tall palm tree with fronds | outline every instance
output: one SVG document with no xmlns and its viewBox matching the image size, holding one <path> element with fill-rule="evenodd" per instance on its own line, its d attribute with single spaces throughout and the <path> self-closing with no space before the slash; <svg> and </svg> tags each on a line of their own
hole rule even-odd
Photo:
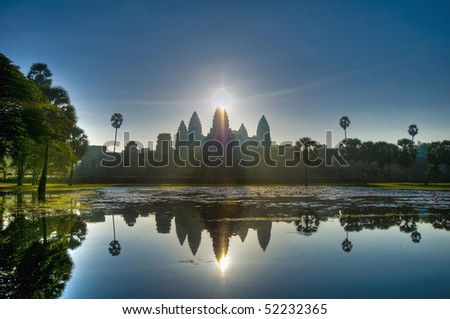
<svg viewBox="0 0 450 319">
<path fill-rule="evenodd" d="M 34 63 L 31 67 L 29 72 L 27 76 L 27 78 L 33 81 L 37 86 L 41 88 L 44 87 L 51 87 L 52 83 L 52 73 L 49 69 L 47 65 L 48 64 L 40 63 Z"/>
<path fill-rule="evenodd" d="M 111 118 L 111 124 L 115 129 L 114 149 L 114 154 L 115 152 L 117 136 L 117 132 L 118 128 L 120 128 L 123 122 L 123 118 L 122 114 L 118 113 L 114 113 Z"/>
<path fill-rule="evenodd" d="M 344 117 L 341 117 L 339 124 L 343 129 L 344 131 L 345 139 L 347 139 L 346 129 L 348 128 L 351 123 L 349 118 L 346 116 L 342 116 Z"/>
<path fill-rule="evenodd" d="M 413 124 L 411 124 L 408 129 L 408 134 L 412 137 L 411 139 L 413 143 L 414 141 L 414 136 L 418 134 L 418 129 L 417 125 Z"/>
</svg>

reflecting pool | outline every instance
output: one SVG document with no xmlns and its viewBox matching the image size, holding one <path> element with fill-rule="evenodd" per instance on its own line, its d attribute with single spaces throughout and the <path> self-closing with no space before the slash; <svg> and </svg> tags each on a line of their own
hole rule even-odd
<svg viewBox="0 0 450 319">
<path fill-rule="evenodd" d="M 450 298 L 450 192 L 346 187 L 244 187 L 111 187 L 96 191 L 52 194 L 45 204 L 37 204 L 33 194 L 0 194 L 0 216 L 2 223 L 0 234 L 0 298 Z"/>
</svg>

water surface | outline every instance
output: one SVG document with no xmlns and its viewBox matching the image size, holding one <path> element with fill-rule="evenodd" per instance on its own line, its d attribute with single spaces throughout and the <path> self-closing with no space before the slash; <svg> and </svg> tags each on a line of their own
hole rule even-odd
<svg viewBox="0 0 450 319">
<path fill-rule="evenodd" d="M 75 198 L 62 194 L 53 195 L 45 206 L 35 206 L 32 195 L 17 196 L 3 195 L 1 209 L 3 227 L 1 233 L 2 297 L 19 298 L 319 298 L 450 298 L 450 193 L 444 192 L 344 187 L 121 187 L 107 188 Z"/>
</svg>

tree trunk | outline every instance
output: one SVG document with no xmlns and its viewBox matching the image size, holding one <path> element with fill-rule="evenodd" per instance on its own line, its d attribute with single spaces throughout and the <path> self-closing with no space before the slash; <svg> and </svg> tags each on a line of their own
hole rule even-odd
<svg viewBox="0 0 450 319">
<path fill-rule="evenodd" d="M 71 163 L 71 167 L 69 176 L 68 185 L 68 186 L 72 186 L 73 184 L 73 179 L 74 165 L 75 164 Z"/>
<path fill-rule="evenodd" d="M 115 132 L 114 147 L 113 153 L 114 152 L 115 153 L 116 146 L 117 134 L 117 129 L 116 127 Z"/>
<path fill-rule="evenodd" d="M 33 168 L 32 173 L 32 184 L 33 186 L 36 185 L 38 179 L 38 175 L 39 173 L 37 168 Z"/>
<path fill-rule="evenodd" d="M 17 186 L 21 186 L 23 185 L 24 173 L 24 161 L 21 159 L 19 159 L 18 163 L 17 180 Z"/>
<path fill-rule="evenodd" d="M 45 201 L 46 188 L 47 178 L 48 165 L 49 157 L 49 144 L 47 143 L 45 147 L 45 155 L 44 164 L 39 184 L 38 191 L 38 200 L 41 201 Z"/>
</svg>

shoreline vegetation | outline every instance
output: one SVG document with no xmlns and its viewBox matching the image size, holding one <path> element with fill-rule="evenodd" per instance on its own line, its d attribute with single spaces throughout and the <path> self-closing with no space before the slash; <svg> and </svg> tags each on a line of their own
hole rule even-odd
<svg viewBox="0 0 450 319">
<path fill-rule="evenodd" d="M 208 186 L 212 187 L 255 186 L 267 187 L 274 186 L 293 186 L 308 187 L 301 183 L 287 183 L 265 184 L 186 184 L 164 183 L 117 183 L 80 184 L 76 184 L 69 186 L 65 183 L 49 183 L 47 185 L 49 193 L 61 192 L 78 191 L 92 190 L 110 187 L 122 187 L 145 186 L 176 187 L 203 187 Z M 320 186 L 341 187 L 369 187 L 380 188 L 403 189 L 417 189 L 437 191 L 450 191 L 450 183 L 440 182 L 442 183 L 424 183 L 402 182 L 391 182 L 389 183 L 366 183 L 362 184 L 348 183 L 310 183 L 310 187 Z M 10 193 L 33 192 L 38 191 L 38 185 L 25 184 L 21 186 L 18 186 L 14 183 L 0 182 L 0 194 Z"/>
</svg>

